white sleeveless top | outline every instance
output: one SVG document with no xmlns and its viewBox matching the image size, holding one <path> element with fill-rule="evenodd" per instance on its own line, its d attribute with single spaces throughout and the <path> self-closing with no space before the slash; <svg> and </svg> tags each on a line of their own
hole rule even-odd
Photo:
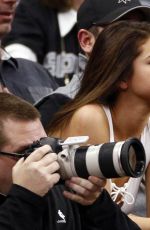
<svg viewBox="0 0 150 230">
<path fill-rule="evenodd" d="M 127 214 L 131 213 L 134 209 L 135 204 L 137 199 L 135 198 L 137 197 L 141 181 L 143 176 L 142 176 L 138 178 L 133 178 L 131 177 L 125 185 L 124 187 L 119 188 L 116 186 L 114 189 L 115 191 L 117 187 L 119 190 L 119 193 L 118 190 L 114 193 L 118 193 L 124 196 L 124 202 L 121 208 L 123 212 L 124 212 Z M 143 131 L 141 135 L 141 141 L 145 149 L 146 157 L 146 169 L 147 167 L 147 166 L 150 161 L 150 119 L 148 123 L 146 126 Z M 112 118 L 111 113 L 109 108 L 105 106 L 103 106 L 103 108 L 107 117 L 109 125 L 110 135 L 110 142 L 114 142 L 114 134 Z M 112 189 L 112 193 L 113 195 L 113 187 Z M 129 201 L 133 200 L 132 201 L 132 202 Z M 146 210 L 146 207 L 145 208 Z"/>
</svg>

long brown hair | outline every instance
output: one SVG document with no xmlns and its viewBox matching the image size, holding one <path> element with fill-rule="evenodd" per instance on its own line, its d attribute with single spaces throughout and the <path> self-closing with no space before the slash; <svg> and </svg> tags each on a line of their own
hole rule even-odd
<svg viewBox="0 0 150 230">
<path fill-rule="evenodd" d="M 65 11 L 69 9 L 73 6 L 73 1 L 71 0 L 41 0 L 42 3 L 51 8 L 55 9 L 59 11 Z"/>
<path fill-rule="evenodd" d="M 56 131 L 64 128 L 70 120 L 74 112 L 81 107 L 87 104 L 96 103 L 100 103 L 106 105 L 111 106 L 115 103 L 116 99 L 119 94 L 119 82 L 128 78 L 132 76 L 133 72 L 133 62 L 136 58 L 142 51 L 141 46 L 150 36 L 150 24 L 143 22 L 123 21 L 119 21 L 107 26 L 101 33 L 98 37 L 94 47 L 90 58 L 88 63 L 82 80 L 80 89 L 76 96 L 72 101 L 67 104 L 58 112 L 53 120 L 49 125 L 47 129 L 49 135 Z"/>
</svg>

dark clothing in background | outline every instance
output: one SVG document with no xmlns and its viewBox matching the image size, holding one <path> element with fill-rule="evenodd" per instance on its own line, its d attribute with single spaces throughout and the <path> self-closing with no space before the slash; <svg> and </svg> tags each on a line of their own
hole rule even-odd
<svg viewBox="0 0 150 230">
<path fill-rule="evenodd" d="M 0 65 L 0 81 L 3 85 L 7 87 L 11 93 L 24 99 L 33 104 L 45 96 L 53 92 L 58 86 L 56 82 L 55 81 L 44 67 L 37 63 L 24 59 L 19 58 L 15 59 L 14 58 L 10 58 L 7 60 L 3 60 Z"/>
<path fill-rule="evenodd" d="M 75 25 L 69 33 L 65 37 L 61 38 L 59 28 L 57 16 L 57 12 L 56 11 L 45 6 L 38 0 L 31 0 L 29 1 L 25 0 L 21 0 L 17 8 L 11 31 L 2 41 L 3 47 L 13 43 L 19 43 L 24 45 L 32 49 L 37 56 L 38 62 L 44 65 L 50 73 L 56 80 L 59 85 L 64 85 L 64 80 L 65 76 L 71 79 L 73 74 L 78 72 L 78 57 L 79 47 L 77 39 L 77 26 Z"/>
<path fill-rule="evenodd" d="M 77 93 L 80 87 L 81 82 L 85 67 L 87 63 L 87 59 L 84 55 L 80 54 L 79 55 L 79 65 L 80 73 L 74 75 L 70 82 L 65 86 L 59 87 L 54 91 L 48 95 L 42 98 L 42 99 L 35 103 L 35 106 L 39 111 L 41 115 L 41 120 L 42 124 L 44 127 L 46 129 L 53 119 L 53 118 L 55 115 L 65 104 L 73 99 Z"/>
</svg>

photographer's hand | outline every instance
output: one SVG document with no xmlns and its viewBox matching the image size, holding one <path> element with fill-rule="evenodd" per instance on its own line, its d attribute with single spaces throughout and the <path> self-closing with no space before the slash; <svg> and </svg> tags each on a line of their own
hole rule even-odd
<svg viewBox="0 0 150 230">
<path fill-rule="evenodd" d="M 106 184 L 106 180 L 105 179 L 101 179 L 97 177 L 93 176 L 89 176 L 88 180 L 78 177 L 73 177 L 69 180 L 66 181 L 66 185 L 74 191 L 75 191 L 75 193 L 67 192 L 69 191 L 64 191 L 64 196 L 69 199 L 76 202 L 80 203 L 82 205 L 90 205 L 94 203 L 101 193 L 102 189 L 105 185 Z"/>
<path fill-rule="evenodd" d="M 44 196 L 48 191 L 50 189 L 59 181 L 60 177 L 60 175 L 56 172 L 59 168 L 59 165 L 57 161 L 57 155 L 54 153 L 47 153 L 51 151 L 51 149 L 49 145 L 45 145 L 37 149 L 32 153 L 24 160 L 24 158 L 21 158 L 16 164 L 13 168 L 12 176 L 13 178 L 13 183 L 21 186 L 24 187 L 40 196 Z"/>
</svg>

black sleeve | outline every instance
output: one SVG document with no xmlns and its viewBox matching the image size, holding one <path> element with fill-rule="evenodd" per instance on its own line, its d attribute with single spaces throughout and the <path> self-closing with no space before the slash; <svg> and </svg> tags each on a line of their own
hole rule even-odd
<svg viewBox="0 0 150 230">
<path fill-rule="evenodd" d="M 93 205 L 89 206 L 80 206 L 80 208 L 82 219 L 82 225 L 84 230 L 106 230 L 110 229 L 117 230 L 140 230 L 139 226 L 136 225 L 127 215 L 123 213 L 118 205 L 114 202 L 112 200 L 110 196 L 107 192 L 108 191 L 104 190 L 101 195 Z"/>
<path fill-rule="evenodd" d="M 40 223 L 42 214 L 44 210 L 45 204 L 44 198 L 41 197 L 29 191 L 24 188 L 17 185 L 13 185 L 10 191 L 6 200 L 0 207 L 0 230 L 35 230 Z"/>
</svg>

